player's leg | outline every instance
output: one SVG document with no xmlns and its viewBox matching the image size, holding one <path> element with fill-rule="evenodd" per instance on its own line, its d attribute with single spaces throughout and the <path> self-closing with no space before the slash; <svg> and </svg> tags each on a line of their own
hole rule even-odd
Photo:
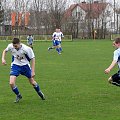
<svg viewBox="0 0 120 120">
<path fill-rule="evenodd" d="M 40 87 L 36 81 L 35 81 L 33 77 L 30 76 L 32 76 L 31 73 L 31 69 L 28 65 L 24 65 L 26 66 L 23 66 L 21 71 L 23 71 L 20 73 L 28 78 L 30 83 L 34 88 L 37 93 L 42 99 L 42 100 L 46 100 L 45 99 L 44 95 L 40 89 Z"/>
<path fill-rule="evenodd" d="M 55 48 L 58 53 L 59 54 L 60 54 L 59 43 L 59 42 L 60 41 L 56 40 L 51 41 L 53 42 L 53 46 L 48 48 L 48 51 L 51 51 L 49 50 Z"/>
<path fill-rule="evenodd" d="M 20 99 L 22 99 L 22 97 L 16 85 L 15 86 L 16 76 L 10 76 L 10 82 L 9 83 L 13 92 L 16 94 L 16 100 L 13 102 L 19 102 Z"/>
<path fill-rule="evenodd" d="M 10 78 L 9 83 L 12 90 L 16 95 L 16 99 L 15 102 L 19 102 L 19 101 L 22 97 L 18 89 L 18 88 L 15 83 L 17 75 L 18 77 L 19 75 L 19 66 L 13 65 L 12 64 L 10 74 Z"/>
<path fill-rule="evenodd" d="M 49 47 L 48 46 L 48 51 L 51 51 L 49 50 L 56 48 L 53 46 Z"/>
<path fill-rule="evenodd" d="M 58 54 L 61 54 L 61 50 L 60 49 L 61 47 L 59 43 L 56 48 L 56 52 L 57 50 Z"/>
<path fill-rule="evenodd" d="M 63 51 L 61 46 L 60 48 L 59 48 L 61 52 Z"/>
<path fill-rule="evenodd" d="M 33 49 L 33 47 L 32 42 L 29 46 Z"/>
<path fill-rule="evenodd" d="M 48 46 L 48 51 L 50 51 L 50 50 L 55 48 L 55 40 L 52 41 L 53 46 L 49 47 Z"/>
<path fill-rule="evenodd" d="M 56 52 L 57 50 L 58 54 L 61 54 L 60 47 L 60 43 L 57 39 L 56 41 Z"/>
<path fill-rule="evenodd" d="M 34 88 L 37 93 L 41 98 L 43 100 L 45 100 L 45 97 L 41 90 L 39 85 L 38 84 L 34 79 L 35 78 L 29 78 L 29 81 L 31 85 L 33 85 Z"/>
<path fill-rule="evenodd" d="M 109 76 L 108 81 L 111 85 L 113 81 L 112 82 L 112 77 L 110 77 Z"/>
<path fill-rule="evenodd" d="M 108 80 L 109 83 L 117 86 L 120 86 L 120 76 L 117 72 L 116 74 L 112 75 Z"/>
<path fill-rule="evenodd" d="M 50 51 L 50 50 L 55 48 L 53 45 L 52 47 L 48 47 L 48 51 Z"/>
<path fill-rule="evenodd" d="M 58 46 L 57 45 L 56 50 L 58 53 L 59 54 L 61 54 L 60 47 Z"/>
<path fill-rule="evenodd" d="M 61 41 L 60 40 L 60 48 L 59 48 L 62 53 L 63 49 L 62 51 Z"/>
</svg>

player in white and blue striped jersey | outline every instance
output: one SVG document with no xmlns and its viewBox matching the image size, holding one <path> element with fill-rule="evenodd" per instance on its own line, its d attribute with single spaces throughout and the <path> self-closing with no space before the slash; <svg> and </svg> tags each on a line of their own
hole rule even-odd
<svg viewBox="0 0 120 120">
<path fill-rule="evenodd" d="M 49 51 L 52 49 L 56 48 L 56 51 L 60 54 L 62 50 L 61 43 L 61 39 L 63 36 L 62 32 L 59 31 L 61 30 L 57 28 L 55 32 L 54 32 L 52 36 L 53 40 L 52 38 L 53 46 L 48 48 Z"/>
<path fill-rule="evenodd" d="M 58 29 L 57 37 L 58 36 L 59 37 L 60 45 L 60 51 L 62 51 L 62 45 L 61 47 L 62 39 L 64 36 L 60 29 Z"/>
<path fill-rule="evenodd" d="M 5 65 L 6 63 L 5 57 L 7 52 L 10 51 L 12 56 L 11 70 L 10 73 L 10 79 L 9 83 L 13 91 L 16 95 L 16 99 L 15 102 L 19 102 L 19 101 L 22 97 L 21 93 L 19 92 L 18 88 L 15 83 L 16 81 L 16 79 L 20 74 L 27 77 L 31 85 L 33 85 L 34 88 L 38 94 L 42 99 L 42 100 L 46 100 L 45 99 L 44 95 L 40 89 L 39 85 L 38 84 L 35 80 L 34 78 L 35 74 L 35 56 L 33 50 L 29 47 L 24 44 L 21 43 L 19 39 L 20 38 L 14 38 L 12 42 L 13 43 L 8 44 L 7 48 L 3 50 L 2 57 L 2 64 Z M 31 62 L 31 68 L 30 65 L 30 60 Z"/>
</svg>

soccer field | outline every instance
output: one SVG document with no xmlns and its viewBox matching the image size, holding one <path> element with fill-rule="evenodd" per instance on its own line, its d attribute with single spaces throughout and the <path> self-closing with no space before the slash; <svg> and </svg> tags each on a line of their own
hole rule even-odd
<svg viewBox="0 0 120 120">
<path fill-rule="evenodd" d="M 120 115 L 120 88 L 112 85 L 108 84 L 107 80 L 109 76 L 116 72 L 117 67 L 108 75 L 104 75 L 104 69 L 106 69 L 111 62 L 114 49 L 112 46 L 112 41 L 104 40 L 82 40 L 84 41 L 66 42 L 62 42 L 63 52 L 59 56 L 55 50 L 48 51 L 47 48 L 52 45 L 51 42 L 35 42 L 33 46 L 36 58 L 36 75 L 35 80 L 39 83 L 42 90 L 46 97 L 46 101 L 42 101 L 38 96 L 26 78 L 22 76 L 18 77 L 16 83 L 23 97 L 23 99 L 17 104 L 13 103 L 15 96 L 11 90 L 9 86 L 9 76 L 11 57 L 9 52 L 6 57 L 7 65 L 5 66 L 0 65 L 0 99 L 0 120 L 104 120 L 120 120 L 119 113 Z M 4 48 L 6 47 L 9 42 L 0 42 L 0 49 L 1 53 Z"/>
</svg>

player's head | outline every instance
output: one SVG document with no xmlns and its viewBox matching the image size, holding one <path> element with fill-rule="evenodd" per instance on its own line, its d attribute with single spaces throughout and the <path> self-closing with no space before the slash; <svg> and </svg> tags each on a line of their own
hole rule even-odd
<svg viewBox="0 0 120 120">
<path fill-rule="evenodd" d="M 120 38 L 118 37 L 119 38 L 115 38 L 115 41 L 114 39 L 115 43 L 120 43 Z"/>
<path fill-rule="evenodd" d="M 119 48 L 120 46 L 120 38 L 115 38 L 113 44 L 114 47 Z"/>
<path fill-rule="evenodd" d="M 20 39 L 18 38 L 13 38 L 12 43 L 13 43 L 13 47 L 16 49 L 19 49 L 20 47 Z"/>
<path fill-rule="evenodd" d="M 57 27 L 55 31 L 58 32 L 59 32 L 59 29 Z"/>
</svg>

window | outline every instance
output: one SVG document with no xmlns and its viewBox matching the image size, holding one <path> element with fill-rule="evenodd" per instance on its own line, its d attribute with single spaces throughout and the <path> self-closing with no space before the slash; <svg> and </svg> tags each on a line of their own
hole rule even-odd
<svg viewBox="0 0 120 120">
<path fill-rule="evenodd" d="M 113 22 L 111 22 L 111 28 L 114 28 L 115 23 Z"/>
</svg>

